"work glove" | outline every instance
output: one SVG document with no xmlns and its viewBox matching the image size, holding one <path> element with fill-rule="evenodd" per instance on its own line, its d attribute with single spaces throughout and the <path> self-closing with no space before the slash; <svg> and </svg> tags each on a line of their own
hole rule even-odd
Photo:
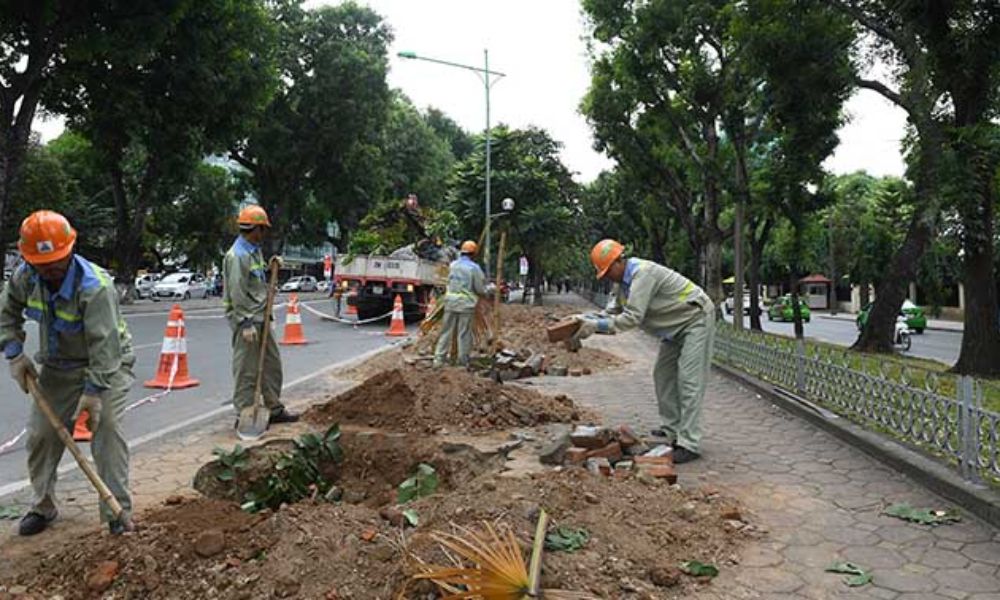
<svg viewBox="0 0 1000 600">
<path fill-rule="evenodd" d="M 244 341 L 249 344 L 256 344 L 258 340 L 258 334 L 256 328 L 252 323 L 249 323 L 241 329 L 241 335 Z"/>
<path fill-rule="evenodd" d="M 74 422 L 78 418 L 83 411 L 87 411 L 87 427 L 91 433 L 96 432 L 101 419 L 102 401 L 99 395 L 87 393 L 84 393 L 80 398 L 76 411 L 73 417 Z"/>
<path fill-rule="evenodd" d="M 273 263 L 277 263 L 279 269 L 284 267 L 284 262 L 283 258 L 279 255 L 273 255 L 269 261 L 269 267 Z"/>
<path fill-rule="evenodd" d="M 591 336 L 597 332 L 597 320 L 587 315 L 579 314 L 572 316 L 572 319 L 579 323 L 579 325 L 571 340 L 578 342 Z"/>
<path fill-rule="evenodd" d="M 37 379 L 38 375 L 34 362 L 26 354 L 22 353 L 9 360 L 9 364 L 11 376 L 18 384 L 25 393 L 28 393 L 28 378 L 29 376 Z"/>
</svg>

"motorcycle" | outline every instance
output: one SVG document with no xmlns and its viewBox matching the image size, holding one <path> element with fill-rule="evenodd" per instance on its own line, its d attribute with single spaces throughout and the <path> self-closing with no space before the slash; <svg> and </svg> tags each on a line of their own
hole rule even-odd
<svg viewBox="0 0 1000 600">
<path fill-rule="evenodd" d="M 898 315 L 895 324 L 894 345 L 899 347 L 904 351 L 909 351 L 912 343 L 912 332 L 907 324 L 905 315 Z"/>
</svg>

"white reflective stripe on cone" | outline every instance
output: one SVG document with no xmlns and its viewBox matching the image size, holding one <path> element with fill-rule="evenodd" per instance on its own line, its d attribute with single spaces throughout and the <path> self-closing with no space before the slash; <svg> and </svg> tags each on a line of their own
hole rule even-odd
<svg viewBox="0 0 1000 600">
<path fill-rule="evenodd" d="M 288 313 L 286 317 L 286 324 L 301 324 L 301 315 L 297 313 Z"/>
<path fill-rule="evenodd" d="M 176 354 L 179 353 L 186 354 L 187 347 L 186 346 L 186 338 L 164 338 L 161 350 L 162 353 L 172 353 Z"/>
</svg>

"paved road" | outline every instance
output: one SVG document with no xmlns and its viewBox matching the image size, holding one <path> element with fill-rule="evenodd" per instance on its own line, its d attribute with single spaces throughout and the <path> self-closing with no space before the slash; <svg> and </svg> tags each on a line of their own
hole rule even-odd
<svg viewBox="0 0 1000 600">
<path fill-rule="evenodd" d="M 958 359 L 962 338 L 961 332 L 927 330 L 922 334 L 913 334 L 911 351 L 906 355 L 935 360 L 951 365 Z M 853 322 L 823 317 L 820 313 L 814 311 L 811 322 L 804 324 L 806 337 L 843 346 L 849 346 L 855 342 L 858 334 L 856 326 Z M 795 336 L 793 323 L 773 322 L 763 317 L 762 322 L 765 331 L 791 337 Z M 744 323 L 749 327 L 749 318 L 746 316 Z M 731 322 L 733 317 L 726 315 L 726 320 Z"/>
<path fill-rule="evenodd" d="M 189 302 L 191 309 L 186 315 L 188 354 L 191 375 L 202 382 L 198 387 L 173 392 L 155 403 L 143 406 L 129 413 L 124 421 L 130 443 L 170 426 L 199 416 L 229 403 L 232 389 L 230 331 L 216 300 Z M 281 346 L 285 384 L 313 373 L 333 363 L 348 359 L 391 342 L 384 334 L 386 322 L 357 327 L 325 322 L 303 309 L 303 325 L 309 346 Z M 155 373 L 166 322 L 167 303 L 145 303 L 145 306 L 130 306 L 126 316 L 135 344 L 137 359 L 135 370 L 137 380 L 128 397 L 129 404 L 158 391 L 141 386 Z M 29 400 L 8 377 L 4 366 L 0 380 L 0 444 L 15 436 L 25 425 L 30 406 Z M 0 488 L 26 477 L 26 455 L 23 439 L 12 450 L 0 457 Z M 312 308 L 333 314 L 332 302 L 320 294 L 303 298 Z M 28 323 L 28 352 L 35 353 L 36 326 Z M 279 336 L 285 315 L 282 309 L 275 312 Z"/>
</svg>

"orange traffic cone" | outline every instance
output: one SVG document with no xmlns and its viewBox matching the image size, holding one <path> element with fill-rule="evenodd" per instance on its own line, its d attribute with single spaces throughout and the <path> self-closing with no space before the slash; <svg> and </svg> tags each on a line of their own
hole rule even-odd
<svg viewBox="0 0 1000 600">
<path fill-rule="evenodd" d="M 90 442 L 93 436 L 87 427 L 87 422 L 89 415 L 87 410 L 83 410 L 78 416 L 75 422 L 72 434 L 73 440 L 79 442 Z"/>
<path fill-rule="evenodd" d="M 387 336 L 406 336 L 406 334 L 401 296 L 397 294 L 395 297 L 392 314 L 390 326 L 389 330 L 386 333 Z"/>
<path fill-rule="evenodd" d="M 348 316 L 356 316 L 358 313 L 357 309 L 355 305 L 351 303 L 351 298 L 356 298 L 357 294 L 356 290 L 352 288 L 348 293 L 346 300 L 347 304 L 347 308 L 344 314 Z"/>
<path fill-rule="evenodd" d="M 287 305 L 285 325 L 284 330 L 283 337 L 279 344 L 286 345 L 299 345 L 308 343 L 304 335 L 299 306 L 299 301 L 297 295 L 293 293 L 290 297 Z"/>
<path fill-rule="evenodd" d="M 169 315 L 161 350 L 160 358 L 156 374 L 153 379 L 145 382 L 145 388 L 180 389 L 199 385 L 199 381 L 190 377 L 188 371 L 185 329 L 182 309 L 178 304 L 174 304 Z"/>
</svg>

